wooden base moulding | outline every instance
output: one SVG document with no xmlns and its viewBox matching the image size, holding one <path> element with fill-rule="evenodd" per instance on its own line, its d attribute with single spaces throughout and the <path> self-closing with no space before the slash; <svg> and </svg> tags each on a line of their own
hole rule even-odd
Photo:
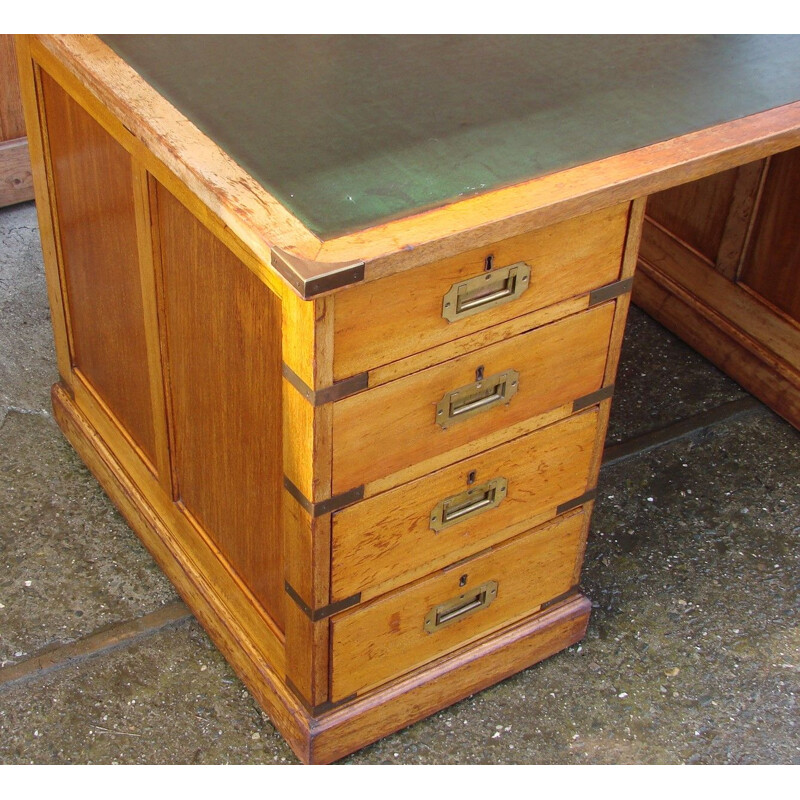
<svg viewBox="0 0 800 800">
<path fill-rule="evenodd" d="M 586 633 L 591 603 L 577 592 L 542 611 L 349 702 L 314 715 L 305 707 L 260 652 L 259 631 L 247 628 L 231 612 L 231 592 L 238 591 L 233 583 L 222 588 L 219 574 L 211 574 L 202 566 L 209 563 L 200 551 L 202 542 L 178 540 L 163 514 L 132 481 L 113 454 L 61 385 L 56 384 L 51 395 L 56 419 L 63 432 L 191 608 L 214 641 L 300 759 L 307 763 L 328 763 L 422 719 L 451 704 L 512 675 L 580 641 Z"/>
</svg>

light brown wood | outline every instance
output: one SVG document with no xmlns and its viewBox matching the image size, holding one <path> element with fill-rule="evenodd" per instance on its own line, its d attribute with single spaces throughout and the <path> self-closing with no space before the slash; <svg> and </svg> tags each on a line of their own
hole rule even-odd
<svg viewBox="0 0 800 800">
<path fill-rule="evenodd" d="M 26 134 L 25 122 L 19 88 L 18 70 L 13 37 L 9 34 L 0 34 L 0 142 L 4 142 L 24 138 Z"/>
<path fill-rule="evenodd" d="M 27 201 L 33 199 L 34 194 L 33 181 L 30 158 L 27 140 L 22 138 L 9 141 L 0 141 L 0 207 Z"/>
<path fill-rule="evenodd" d="M 410 374 L 458 356 L 478 351 L 489 345 L 510 339 L 515 336 L 585 310 L 589 307 L 590 295 L 584 294 L 493 326 L 444 344 L 368 371 L 368 387 L 376 387 Z"/>
<path fill-rule="evenodd" d="M 56 231 L 58 227 L 52 183 L 52 173 L 47 142 L 46 117 L 37 84 L 40 79 L 29 54 L 27 38 L 20 38 L 17 43 L 20 83 L 29 136 L 29 145 L 32 161 L 32 175 L 38 200 L 36 207 L 41 242 L 58 371 L 63 385 L 68 388 L 72 386 L 69 337 L 64 302 L 64 284 L 61 272 Z"/>
<path fill-rule="evenodd" d="M 654 226 L 646 223 L 640 256 L 641 261 L 681 285 L 696 298 L 698 305 L 703 305 L 724 320 L 727 328 L 738 331 L 743 345 L 773 354 L 765 357 L 773 364 L 778 358 L 796 370 L 800 368 L 800 324 L 785 316 L 777 313 L 762 300 L 741 286 L 728 281 L 714 270 L 704 269 L 673 238 Z"/>
<path fill-rule="evenodd" d="M 335 616 L 331 623 L 331 697 L 334 702 L 388 680 L 535 611 L 542 604 L 571 589 L 576 556 L 582 546 L 583 512 L 578 512 L 520 536 L 468 561 L 457 564 L 405 589 L 382 597 L 364 606 Z M 425 617 L 433 607 L 472 591 L 489 580 L 497 581 L 497 597 L 489 606 L 431 633 L 424 629 Z"/>
<path fill-rule="evenodd" d="M 285 247 L 302 247 L 312 258 L 319 248 L 319 241 L 216 145 L 205 136 L 94 35 L 37 36 L 32 43 L 35 58 L 46 68 L 57 68 L 60 82 L 85 87 L 83 101 L 88 93 L 101 102 L 95 104 L 106 109 L 103 121 L 116 120 L 124 125 L 147 152 L 151 153 L 196 197 L 256 255 L 264 269 L 274 273 L 269 265 L 269 244 L 279 244 Z M 154 173 L 160 181 L 162 175 Z M 144 163 L 151 170 L 151 163 Z"/>
<path fill-rule="evenodd" d="M 675 333 L 793 425 L 800 429 L 800 375 L 758 343 L 730 324 L 710 307 L 700 303 L 680 285 L 662 273 L 655 271 L 645 262 L 641 262 L 634 287 L 634 302 L 666 327 Z"/>
<path fill-rule="evenodd" d="M 753 161 L 800 145 L 800 102 L 785 106 L 681 137 L 549 175 L 414 216 L 325 242 L 316 257 L 319 262 L 338 262 L 357 252 L 367 263 L 365 280 L 372 280 L 512 236 L 611 205 L 647 195 Z"/>
<path fill-rule="evenodd" d="M 38 36 L 33 43 L 35 55 L 45 66 L 59 66 L 59 79 L 86 85 L 110 118 L 116 118 L 189 188 L 189 194 L 197 196 L 266 266 L 269 246 L 276 245 L 297 254 L 324 264 L 364 260 L 367 264 L 365 280 L 369 281 L 564 220 L 700 178 L 800 145 L 800 103 L 790 104 L 613 157 L 546 176 L 323 243 L 312 235 L 236 166 L 225 155 L 94 36 Z M 149 163 L 144 164 L 160 180 Z"/>
<path fill-rule="evenodd" d="M 301 759 L 322 761 L 338 757 L 576 641 L 585 632 L 588 602 L 571 592 L 578 583 L 610 403 L 606 398 L 616 371 L 629 298 L 592 291 L 633 275 L 646 193 L 769 155 L 800 141 L 800 103 L 322 243 L 95 37 L 20 37 L 19 62 L 29 128 L 62 385 L 53 393 L 57 420 Z M 714 349 L 722 336 L 732 339 L 732 351 L 774 395 L 797 379 L 798 325 L 749 287 L 720 292 L 739 249 L 762 247 L 752 209 L 773 203 L 772 184 L 747 167 L 676 194 L 684 211 L 692 197 L 727 210 L 699 219 L 699 243 L 688 247 L 650 222 L 667 260 L 642 265 L 645 291 L 673 317 L 697 326 Z M 491 254 L 494 270 L 523 259 L 533 266 L 534 285 L 517 301 L 453 324 L 441 320 L 442 295 L 451 285 L 480 272 Z M 509 367 L 520 370 L 519 390 L 509 404 L 441 430 L 434 409 L 445 393 L 476 381 L 480 367 L 485 379 Z M 365 282 L 305 302 L 271 264 L 273 246 L 307 259 L 309 277 L 324 273 L 326 261 L 366 260 Z M 428 524 L 435 503 L 498 475 L 510 481 L 508 495 L 496 509 L 435 534 Z M 425 613 L 491 579 L 500 581 L 494 603 L 432 633 L 423 628 Z M 704 274 L 685 279 L 668 264 L 679 246 L 690 251 Z M 97 321 L 96 307 L 109 308 L 113 322 Z M 784 228 L 778 206 L 764 216 Z M 119 386 L 118 375 L 135 384 L 133 392 Z M 102 324 L 115 327 L 106 348 Z M 775 196 L 793 189 L 776 183 Z M 135 415 L 149 415 L 149 430 Z"/>
<path fill-rule="evenodd" d="M 61 254 L 70 321 L 72 363 L 115 416 L 154 466 L 157 462 L 153 411 L 138 254 L 132 166 L 128 154 L 120 147 L 46 75 L 41 78 L 47 123 L 61 133 L 50 142 L 55 198 L 59 217 Z"/>
<path fill-rule="evenodd" d="M 331 552 L 331 514 L 312 518 L 288 492 L 284 492 L 284 524 L 285 578 L 293 593 L 298 596 L 304 605 L 287 593 L 285 618 L 286 676 L 306 706 L 314 708 L 328 701 L 329 652 L 329 620 L 325 617 L 316 620 L 312 618 L 315 611 L 328 605 L 329 596 Z"/>
<path fill-rule="evenodd" d="M 17 36 L 15 40 L 23 69 L 30 69 L 30 58 L 60 84 L 62 89 L 132 156 L 134 160 L 175 196 L 207 227 L 253 272 L 279 296 L 292 291 L 284 280 L 269 265 L 270 251 L 260 236 L 244 239 L 236 235 L 235 229 L 227 224 L 228 214 L 223 203 L 211 202 L 207 204 L 184 183 L 179 174 L 174 173 L 158 155 L 149 149 L 148 142 L 134 134 L 76 74 L 42 45 L 41 37 Z M 243 188 L 243 213 L 250 216 L 247 189 Z M 242 176 L 236 172 L 230 179 L 235 183 Z M 169 141 L 161 143 L 168 148 Z M 152 113 L 158 113 L 159 109 L 155 108 Z"/>
<path fill-rule="evenodd" d="M 706 259 L 712 265 L 716 260 L 728 218 L 738 172 L 734 169 L 720 172 L 699 180 L 689 182 L 665 191 L 654 194 L 649 198 L 647 212 L 648 216 Z"/>
<path fill-rule="evenodd" d="M 354 288 L 336 297 L 334 378 L 338 380 L 382 365 L 585 293 L 618 279 L 627 220 L 627 205 L 620 205 L 461 254 L 450 259 Z M 454 285 L 473 278 L 492 277 L 484 268 L 490 257 L 496 270 L 522 262 L 531 267 L 530 283 L 524 294 L 508 303 L 453 322 L 443 319 L 443 297 Z"/>
<path fill-rule="evenodd" d="M 62 387 L 55 385 L 53 393 L 53 404 L 56 420 L 68 439 L 139 536 L 236 671 L 270 715 L 272 720 L 299 754 L 308 753 L 308 716 L 295 697 L 285 689 L 281 680 L 284 668 L 282 639 L 246 588 L 221 562 L 212 544 L 201 534 L 187 535 L 185 519 L 149 473 L 131 480 L 129 473 L 115 457 L 110 446 L 99 436 Z"/>
<path fill-rule="evenodd" d="M 580 496 L 588 489 L 589 473 L 598 420 L 598 411 L 592 409 L 395 489 L 334 513 L 333 528 L 331 594 L 334 602 L 359 592 L 364 601 L 480 551 L 555 516 L 557 506 Z M 498 477 L 508 481 L 507 494 L 497 507 L 438 532 L 430 528 L 430 513 L 439 501 Z"/>
<path fill-rule="evenodd" d="M 555 408 L 567 401 L 593 392 L 602 385 L 614 307 L 611 302 L 517 337 L 335 403 L 333 427 L 333 493 L 337 494 L 382 478 L 404 468 Z M 510 369 L 519 371 L 519 390 L 509 403 L 443 429 L 436 422 L 435 406 L 446 393 L 475 382 L 476 369 L 483 366 L 486 378 Z"/>
<path fill-rule="evenodd" d="M 331 463 L 332 409 L 329 404 L 314 406 L 291 381 L 283 377 L 283 444 L 284 474 L 309 502 L 318 502 L 331 497 Z M 282 299 L 282 363 L 290 370 L 312 391 L 332 384 L 333 312 L 333 297 L 304 302 L 291 292 Z"/>
<path fill-rule="evenodd" d="M 208 534 L 248 584 L 280 628 L 283 624 L 283 547 L 281 497 L 283 476 L 282 437 L 280 418 L 281 394 L 280 301 L 165 189 L 157 187 L 157 215 L 161 253 L 160 264 L 164 298 L 165 352 L 172 420 L 172 467 L 177 490 L 175 499 Z"/>
<path fill-rule="evenodd" d="M 18 69 L 13 38 L 10 34 L 0 34 L 0 207 L 31 200 L 34 195 L 33 177 L 26 135 L 25 123 L 19 85 Z"/>
<path fill-rule="evenodd" d="M 426 717 L 438 709 L 479 691 L 579 641 L 584 637 L 591 603 L 578 594 L 553 608 L 489 637 L 472 647 L 440 659 L 431 665 L 322 717 L 314 726 L 310 755 L 312 763 L 329 763 L 370 742 Z"/>
</svg>

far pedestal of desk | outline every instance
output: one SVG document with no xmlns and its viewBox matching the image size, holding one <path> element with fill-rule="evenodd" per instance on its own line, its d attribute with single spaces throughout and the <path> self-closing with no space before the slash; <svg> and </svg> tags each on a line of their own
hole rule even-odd
<svg viewBox="0 0 800 800">
<path fill-rule="evenodd" d="M 648 203 L 632 300 L 795 426 L 800 428 L 800 222 L 800 150 L 793 150 L 651 196 Z"/>
</svg>

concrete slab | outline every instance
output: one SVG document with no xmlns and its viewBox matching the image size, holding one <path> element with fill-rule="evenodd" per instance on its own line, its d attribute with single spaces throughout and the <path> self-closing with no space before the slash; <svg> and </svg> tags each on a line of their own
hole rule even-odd
<svg viewBox="0 0 800 800">
<path fill-rule="evenodd" d="M 43 415 L 9 411 L 0 429 L 0 618 L 0 665 L 15 663 L 48 646 L 72 641 L 101 627 L 152 611 L 177 597 L 175 591 L 58 430 L 52 419 Z"/>
<path fill-rule="evenodd" d="M 33 202 L 0 209 L 0 424 L 10 408 L 49 414 L 50 406 L 49 393 L 51 385 L 58 379 L 53 346 L 53 338 L 42 261 L 35 207 Z"/>
<path fill-rule="evenodd" d="M 295 761 L 294 756 L 196 622 L 190 622 L 94 660 L 46 676 L 35 682 L 17 685 L 0 692 L 0 762 L 7 764 L 39 763 L 64 764 L 167 764 L 278 763 Z"/>
</svg>

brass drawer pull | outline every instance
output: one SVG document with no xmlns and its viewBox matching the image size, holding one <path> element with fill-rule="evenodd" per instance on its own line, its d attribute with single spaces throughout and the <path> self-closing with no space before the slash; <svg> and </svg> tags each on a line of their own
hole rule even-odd
<svg viewBox="0 0 800 800">
<path fill-rule="evenodd" d="M 466 281 L 454 284 L 443 297 L 442 318 L 452 322 L 511 301 L 520 296 L 529 287 L 531 267 L 523 261 L 510 266 L 479 275 Z"/>
<path fill-rule="evenodd" d="M 507 479 L 500 477 L 440 501 L 433 509 L 430 516 L 430 528 L 437 532 L 457 523 L 470 519 L 484 512 L 497 507 L 507 495 Z"/>
<path fill-rule="evenodd" d="M 497 581 L 491 580 L 464 594 L 436 606 L 431 609 L 425 617 L 424 628 L 428 633 L 432 633 L 441 628 L 458 621 L 483 608 L 487 608 L 497 596 L 498 585 Z"/>
<path fill-rule="evenodd" d="M 510 369 L 504 372 L 478 381 L 445 394 L 436 407 L 436 421 L 443 428 L 447 428 L 450 423 L 461 421 L 503 403 L 508 403 L 517 391 L 518 387 L 519 374 L 516 370 Z"/>
</svg>

